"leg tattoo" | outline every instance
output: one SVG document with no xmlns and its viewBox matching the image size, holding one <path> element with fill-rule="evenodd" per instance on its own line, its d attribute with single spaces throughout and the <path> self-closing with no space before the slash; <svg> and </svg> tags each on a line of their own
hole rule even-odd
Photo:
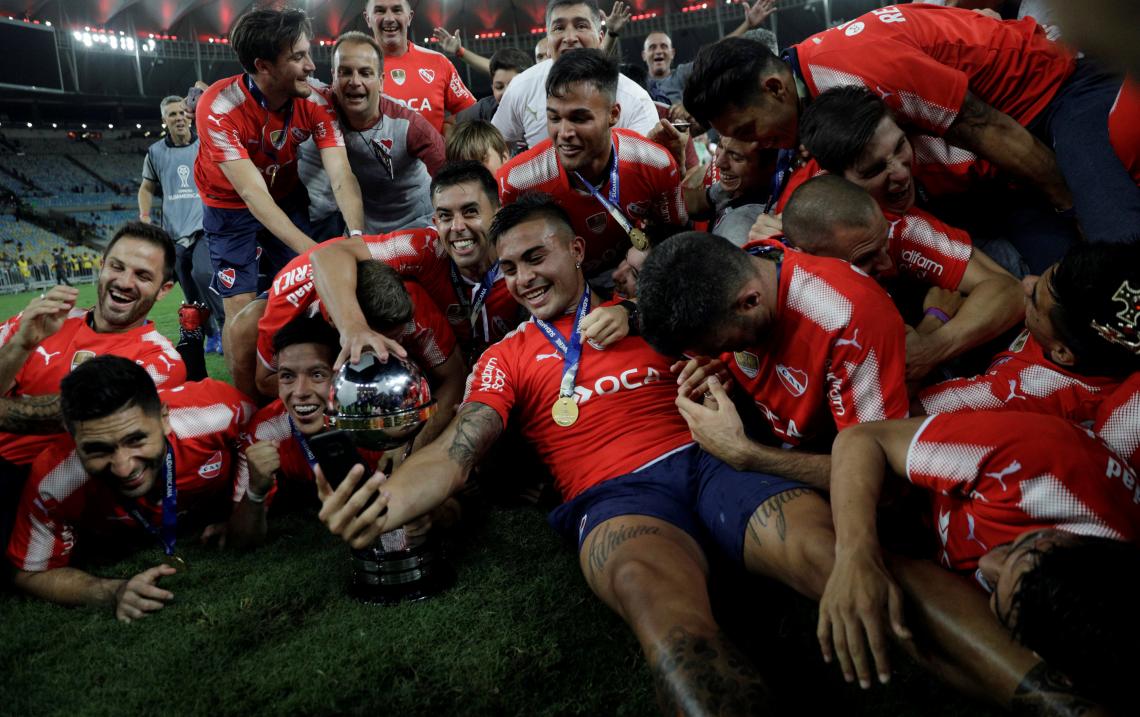
<svg viewBox="0 0 1140 717">
<path fill-rule="evenodd" d="M 590 543 L 588 558 L 592 578 L 596 579 L 601 574 L 610 555 L 627 540 L 650 534 L 660 534 L 659 527 L 642 525 L 634 526 L 620 524 L 612 526 L 604 524 L 599 532 L 591 538 Z"/>
<path fill-rule="evenodd" d="M 653 669 L 658 698 L 663 713 L 690 715 L 739 715 L 759 713 L 768 701 L 768 688 L 754 667 L 719 631 L 710 636 L 696 635 L 679 626 L 674 626 L 668 633 L 659 649 Z"/>
<path fill-rule="evenodd" d="M 1016 715 L 1058 717 L 1071 717 L 1084 714 L 1096 708 L 1095 704 L 1078 694 L 1072 683 L 1065 675 L 1041 662 L 1032 668 L 1025 676 L 1015 691 L 1011 703 L 1011 711 Z"/>
</svg>

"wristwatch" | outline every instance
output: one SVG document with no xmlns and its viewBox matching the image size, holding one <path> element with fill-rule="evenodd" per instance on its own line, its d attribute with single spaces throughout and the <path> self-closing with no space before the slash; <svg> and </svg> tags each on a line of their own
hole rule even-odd
<svg viewBox="0 0 1140 717">
<path fill-rule="evenodd" d="M 641 336 L 640 319 L 640 311 L 637 303 L 630 300 L 622 300 L 619 305 L 625 308 L 628 314 L 628 335 L 637 336 Z"/>
</svg>

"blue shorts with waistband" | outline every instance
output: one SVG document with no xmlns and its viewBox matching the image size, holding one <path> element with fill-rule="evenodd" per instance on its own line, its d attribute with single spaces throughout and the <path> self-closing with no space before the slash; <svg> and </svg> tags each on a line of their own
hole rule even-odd
<svg viewBox="0 0 1140 717">
<path fill-rule="evenodd" d="M 714 548 L 738 564 L 743 564 L 745 534 L 748 522 L 759 506 L 774 496 L 790 490 L 809 488 L 800 482 L 762 473 L 738 471 L 693 443 L 665 455 L 632 473 L 606 480 L 584 491 L 572 500 L 559 506 L 548 515 L 548 523 L 568 541 L 575 541 L 579 551 L 590 532 L 605 520 L 623 515 L 641 515 L 657 518 L 675 526 L 694 538 L 706 552 Z"/>
<path fill-rule="evenodd" d="M 203 228 L 209 244 L 213 275 L 210 288 L 223 297 L 257 292 L 266 289 L 276 275 L 297 253 L 271 234 L 253 215 L 248 209 L 230 209 L 205 206 L 203 213 Z M 286 213 L 296 226 L 305 234 L 309 232 L 307 207 L 302 206 Z"/>
</svg>

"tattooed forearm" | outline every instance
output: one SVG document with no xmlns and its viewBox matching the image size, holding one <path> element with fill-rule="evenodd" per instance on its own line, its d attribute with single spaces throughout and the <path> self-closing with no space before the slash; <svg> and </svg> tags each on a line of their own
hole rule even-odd
<svg viewBox="0 0 1140 717">
<path fill-rule="evenodd" d="M 1044 662 L 1040 662 L 1026 674 L 1017 688 L 1012 698 L 1010 707 L 1013 714 L 1018 715 L 1050 717 L 1073 717 L 1086 714 L 1096 709 L 1097 705 L 1078 694 L 1071 681 L 1065 675 L 1050 667 Z"/>
<path fill-rule="evenodd" d="M 795 488 L 775 495 L 759 506 L 748 522 L 748 533 L 758 544 L 762 544 L 761 537 L 762 531 L 773 525 L 781 542 L 785 542 L 787 525 L 783 506 L 798 497 L 811 492 L 808 488 Z"/>
<path fill-rule="evenodd" d="M 21 434 L 47 434 L 64 432 L 60 410 L 60 399 L 58 395 L 45 395 L 20 398 L 0 398 L 0 430 Z"/>
<path fill-rule="evenodd" d="M 609 557 L 619 546 L 631 539 L 650 534 L 659 534 L 660 530 L 657 526 L 637 525 L 632 526 L 623 524 L 613 525 L 608 523 L 603 525 L 591 535 L 590 542 L 588 560 L 592 575 L 595 579 L 602 572 Z"/>
<path fill-rule="evenodd" d="M 485 404 L 471 403 L 461 408 L 458 413 L 452 441 L 448 451 L 449 458 L 466 470 L 470 470 L 486 452 L 499 436 L 503 429 L 502 420 L 496 411 Z"/>
<path fill-rule="evenodd" d="M 768 688 L 757 671 L 743 654 L 728 642 L 720 631 L 710 636 L 696 635 L 677 625 L 671 629 L 658 650 L 653 669 L 658 697 L 663 713 L 674 715 L 738 715 L 763 714 L 769 697 Z"/>
</svg>

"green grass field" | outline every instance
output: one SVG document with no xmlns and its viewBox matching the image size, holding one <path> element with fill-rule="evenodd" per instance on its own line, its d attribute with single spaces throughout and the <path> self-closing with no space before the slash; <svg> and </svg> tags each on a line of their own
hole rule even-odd
<svg viewBox="0 0 1140 717">
<path fill-rule="evenodd" d="M 301 715 L 386 713 L 408 715 L 643 715 L 655 713 L 651 678 L 630 631 L 589 593 L 571 550 L 561 545 L 538 509 L 491 507 L 476 510 L 448 544 L 458 581 L 450 591 L 423 602 L 387 607 L 358 603 L 347 596 L 348 549 L 317 523 L 312 506 L 271 515 L 268 545 L 252 553 L 227 553 L 188 545 L 189 570 L 162 583 L 176 594 L 175 601 L 155 616 L 131 625 L 116 624 L 109 611 L 62 608 L 25 599 L 4 588 L 0 596 L 0 715 L 78 714 Z M 920 715 L 990 714 L 903 662 L 890 687 L 865 694 L 844 685 L 836 669 L 824 667 L 814 640 L 815 606 L 777 585 L 721 572 L 714 582 L 714 600 L 721 623 L 769 677 L 782 705 L 777 714 Z M 129 576 L 157 562 L 158 548 L 117 563 L 88 566 L 102 576 Z M 177 290 L 152 313 L 159 328 L 172 339 L 177 337 Z M 33 295 L 0 297 L 0 317 L 17 313 Z M 208 358 L 213 377 L 225 378 L 222 359 Z M 83 302 L 93 301 L 93 287 L 83 288 Z"/>
</svg>

